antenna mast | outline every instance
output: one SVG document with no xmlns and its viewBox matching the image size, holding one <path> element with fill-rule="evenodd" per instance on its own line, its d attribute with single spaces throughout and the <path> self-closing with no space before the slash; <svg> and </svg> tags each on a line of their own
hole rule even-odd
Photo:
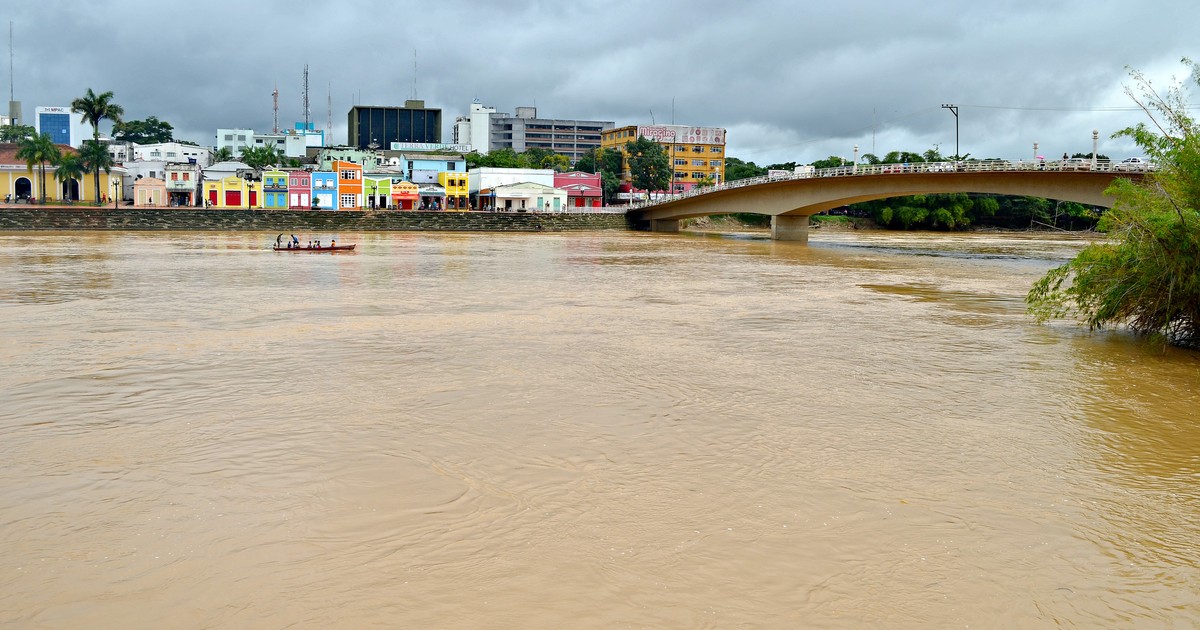
<svg viewBox="0 0 1200 630">
<path fill-rule="evenodd" d="M 272 93 L 273 99 L 273 134 L 279 134 L 278 109 L 278 102 L 279 92 L 276 83 L 276 86 Z"/>
<path fill-rule="evenodd" d="M 309 73 L 308 64 L 305 63 L 303 73 L 303 109 L 305 129 L 308 129 L 311 117 L 309 94 Z"/>
<path fill-rule="evenodd" d="M 418 70 L 417 63 L 417 51 L 415 48 L 413 51 L 413 79 L 412 96 L 412 100 L 417 100 L 417 74 Z"/>
<path fill-rule="evenodd" d="M 328 109 L 328 116 L 326 132 L 328 134 L 332 134 L 332 105 L 331 86 L 331 82 L 329 82 L 327 87 Z"/>
<path fill-rule="evenodd" d="M 13 70 L 13 21 L 10 19 L 10 95 L 10 101 L 15 101 L 14 79 Z"/>
</svg>

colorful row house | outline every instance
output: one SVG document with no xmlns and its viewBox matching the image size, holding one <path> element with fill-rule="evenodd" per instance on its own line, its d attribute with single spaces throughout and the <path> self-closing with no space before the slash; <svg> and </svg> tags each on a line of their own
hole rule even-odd
<svg viewBox="0 0 1200 630">
<path fill-rule="evenodd" d="M 337 204 L 334 209 L 350 210 L 362 208 L 364 199 L 363 188 L 363 167 L 359 164 L 337 160 L 332 165 L 336 175 L 337 193 Z"/>
<path fill-rule="evenodd" d="M 262 208 L 269 210 L 284 210 L 290 208 L 288 196 L 289 190 L 288 172 L 280 170 L 263 171 L 261 178 L 262 194 Z"/>
<path fill-rule="evenodd" d="M 311 209 L 313 206 L 312 189 L 312 173 L 301 170 L 294 170 L 289 173 L 288 180 L 288 207 L 295 210 L 306 209 Z"/>
<path fill-rule="evenodd" d="M 204 197 L 206 206 L 221 209 L 245 209 L 258 208 L 258 192 L 255 188 L 255 182 L 246 180 L 236 175 L 231 175 L 217 179 L 204 181 Z"/>
<path fill-rule="evenodd" d="M 562 173 L 555 173 L 554 178 L 554 187 L 567 191 L 567 208 L 599 208 L 602 204 L 602 187 L 601 174 L 576 171 Z"/>
<path fill-rule="evenodd" d="M 445 197 L 444 209 L 450 211 L 466 211 L 470 210 L 468 187 L 468 176 L 466 172 L 439 172 L 438 177 L 438 183 L 442 186 Z"/>
</svg>

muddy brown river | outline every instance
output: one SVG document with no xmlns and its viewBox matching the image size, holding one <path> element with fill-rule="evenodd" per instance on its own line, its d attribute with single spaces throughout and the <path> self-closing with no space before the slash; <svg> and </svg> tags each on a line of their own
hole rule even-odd
<svg viewBox="0 0 1200 630">
<path fill-rule="evenodd" d="M 1076 252 L 1083 242 L 1055 236 L 814 232 L 810 246 L 770 241 L 759 235 L 374 233 L 299 235 L 359 244 L 352 254 L 288 254 L 268 251 L 275 234 L 0 233 L 0 627 L 18 628 L 642 628 L 1197 627 L 1200 618 L 1200 354 L 1151 347 L 1119 331 L 1093 333 L 1067 322 L 1038 326 L 1024 313 L 1023 296 L 1037 276 Z"/>
</svg>

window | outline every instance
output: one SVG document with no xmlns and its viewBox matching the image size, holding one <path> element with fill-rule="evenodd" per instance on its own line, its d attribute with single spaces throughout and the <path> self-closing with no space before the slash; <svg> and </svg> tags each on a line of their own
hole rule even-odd
<svg viewBox="0 0 1200 630">
<path fill-rule="evenodd" d="M 224 140 L 227 141 L 231 141 L 233 140 L 233 136 L 231 134 L 227 134 L 224 136 Z"/>
<path fill-rule="evenodd" d="M 340 179 L 345 180 L 358 180 L 358 171 L 352 170 L 344 170 L 340 172 Z"/>
<path fill-rule="evenodd" d="M 684 159 L 678 159 L 678 158 L 674 160 L 674 164 L 678 166 L 686 165 L 688 160 Z"/>
<path fill-rule="evenodd" d="M 686 177 L 686 173 L 677 171 L 673 173 L 676 179 L 681 179 Z"/>
<path fill-rule="evenodd" d="M 344 194 L 340 196 L 340 202 L 342 207 L 357 207 L 356 195 L 352 194 Z"/>
<path fill-rule="evenodd" d="M 447 163 L 447 170 L 450 171 L 456 170 L 456 162 L 451 161 Z"/>
<path fill-rule="evenodd" d="M 693 147 L 693 152 L 700 153 L 704 152 L 704 148 L 701 146 L 697 145 Z"/>
<path fill-rule="evenodd" d="M 189 181 L 190 179 L 190 173 L 184 172 L 183 175 L 183 181 Z"/>
<path fill-rule="evenodd" d="M 692 177 L 696 179 L 701 179 L 705 176 L 704 173 L 700 172 L 692 172 Z"/>
<path fill-rule="evenodd" d="M 296 178 L 290 178 L 290 186 L 298 186 L 298 179 Z"/>
<path fill-rule="evenodd" d="M 705 160 L 701 159 L 693 159 L 692 162 L 692 166 L 705 166 Z"/>
<path fill-rule="evenodd" d="M 710 152 L 713 153 L 721 153 L 722 151 L 722 147 L 718 146 L 711 146 L 710 148 Z"/>
<path fill-rule="evenodd" d="M 714 168 L 718 168 L 722 165 L 720 160 L 712 160 L 709 162 L 709 166 Z"/>
</svg>

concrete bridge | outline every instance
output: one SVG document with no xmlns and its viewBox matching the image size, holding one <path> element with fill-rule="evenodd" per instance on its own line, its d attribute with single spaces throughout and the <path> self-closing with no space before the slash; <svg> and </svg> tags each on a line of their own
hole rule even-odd
<svg viewBox="0 0 1200 630">
<path fill-rule="evenodd" d="M 654 232 L 676 232 L 682 219 L 718 214 L 752 213 L 772 216 L 772 239 L 807 242 L 809 217 L 819 212 L 854 203 L 893 197 L 941 193 L 980 193 L 1040 197 L 1109 208 L 1114 201 L 1103 192 L 1118 177 L 1141 179 L 1143 172 L 1118 171 L 1104 164 L 980 161 L 976 162 L 867 165 L 857 165 L 777 177 L 762 177 L 730 182 L 636 204 L 629 208 L 628 215 L 632 222 L 648 226 Z"/>
</svg>

